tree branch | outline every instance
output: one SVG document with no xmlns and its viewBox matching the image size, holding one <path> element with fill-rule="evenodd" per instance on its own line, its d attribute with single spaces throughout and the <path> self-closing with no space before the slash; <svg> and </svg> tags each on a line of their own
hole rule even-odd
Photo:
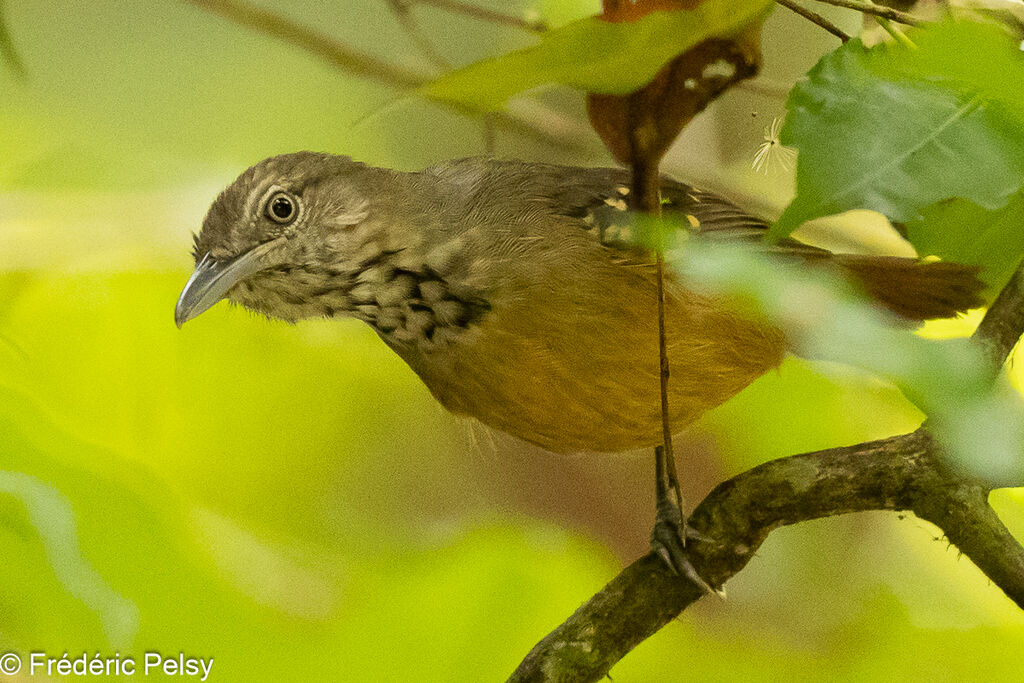
<svg viewBox="0 0 1024 683">
<path fill-rule="evenodd" d="M 1022 261 L 989 309 L 971 338 L 983 348 L 990 360 L 993 377 L 999 372 L 1024 332 L 1024 261 Z"/>
<path fill-rule="evenodd" d="M 827 31 L 837 37 L 844 43 L 850 39 L 850 36 L 832 22 L 819 14 L 805 8 L 791 0 L 775 0 L 777 4 L 781 5 L 825 29 Z"/>
<path fill-rule="evenodd" d="M 241 0 L 183 0 L 183 1 L 242 26 L 283 41 L 302 49 L 344 72 L 403 90 L 411 90 L 430 81 L 430 74 L 403 68 L 353 48 L 321 32 L 304 26 L 288 18 Z M 524 106 L 522 114 L 494 113 L 493 118 L 497 125 L 509 131 L 541 142 L 563 151 L 579 151 L 582 147 L 579 135 L 568 135 L 566 122 L 553 115 L 550 111 L 538 111 L 536 107 Z"/>
<path fill-rule="evenodd" d="M 428 80 L 427 74 L 403 68 L 354 49 L 317 30 L 311 29 L 273 12 L 240 0 L 183 0 L 186 2 L 237 24 L 299 47 L 338 69 L 359 77 L 377 81 L 399 88 L 416 88 Z"/>
<path fill-rule="evenodd" d="M 876 4 L 867 0 L 816 0 L 822 3 L 853 10 L 887 19 L 910 26 L 918 26 L 924 23 L 923 20 L 908 13 L 888 7 Z"/>
<path fill-rule="evenodd" d="M 979 484 L 957 479 L 946 473 L 936 453 L 936 445 L 924 429 L 913 433 L 861 444 L 788 457 L 763 464 L 720 484 L 701 502 L 690 518 L 690 526 L 708 541 L 692 541 L 686 548 L 694 567 L 711 585 L 720 586 L 745 567 L 772 529 L 804 521 L 865 510 L 910 510 L 943 529 L 949 539 L 1017 603 L 1024 609 L 1024 549 L 1011 536 L 987 503 L 987 490 Z M 605 676 L 617 661 L 703 595 L 699 588 L 670 573 L 659 559 L 649 554 L 629 566 L 560 626 L 534 647 L 510 678 L 510 683 L 545 681 L 595 681 Z"/>
<path fill-rule="evenodd" d="M 499 12 L 480 6 L 453 0 L 402 0 L 411 4 L 415 3 L 427 5 L 453 13 L 461 14 L 484 21 L 539 33 L 546 30 L 545 24 L 540 21 L 530 21 L 526 19 Z"/>
<path fill-rule="evenodd" d="M 794 456 L 765 463 L 720 484 L 699 504 L 688 523 L 705 540 L 688 543 L 687 553 L 695 569 L 711 586 L 721 586 L 747 564 L 766 537 L 774 528 L 808 520 L 865 510 L 908 510 L 941 528 L 949 540 L 1024 610 L 1024 549 L 1004 526 L 988 502 L 989 489 L 984 483 L 957 475 L 945 467 L 940 447 L 923 427 L 915 432 L 882 440 Z M 604 677 L 616 662 L 704 594 L 697 586 L 670 573 L 659 558 L 649 555 L 633 563 L 532 649 L 508 681 L 515 683 L 542 681 L 596 681 Z M 986 349 L 995 376 L 1024 332 L 1024 266 L 1022 262 L 987 313 L 972 339 Z"/>
</svg>

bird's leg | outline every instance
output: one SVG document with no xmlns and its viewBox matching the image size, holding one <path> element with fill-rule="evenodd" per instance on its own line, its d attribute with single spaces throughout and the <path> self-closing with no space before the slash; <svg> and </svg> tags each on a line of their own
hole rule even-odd
<svg viewBox="0 0 1024 683">
<path fill-rule="evenodd" d="M 678 575 L 684 576 L 707 593 L 724 594 L 709 585 L 698 573 L 690 562 L 685 549 L 687 537 L 705 541 L 689 528 L 682 512 L 682 500 L 672 455 L 659 445 L 655 449 L 656 501 L 656 519 L 651 535 L 651 551 L 660 557 L 671 570 Z"/>
<path fill-rule="evenodd" d="M 684 500 L 680 488 L 673 450 L 667 449 L 663 446 L 658 446 L 655 450 L 656 487 L 659 503 L 663 498 L 669 505 L 673 504 L 681 512 Z M 685 517 L 683 517 L 681 538 L 685 547 L 688 529 Z M 673 496 L 675 500 L 668 500 Z"/>
<path fill-rule="evenodd" d="M 651 550 L 659 556 L 675 574 L 683 575 L 707 593 L 717 592 L 702 579 L 693 567 L 685 551 L 687 536 L 692 537 L 682 510 L 683 500 L 678 481 L 672 445 L 672 428 L 670 419 L 668 386 L 670 374 L 665 323 L 665 301 L 663 245 L 659 226 L 659 248 L 657 252 L 657 309 L 660 379 L 660 397 L 663 443 L 655 448 L 656 501 L 656 520 L 651 536 Z"/>
<path fill-rule="evenodd" d="M 688 530 L 682 510 L 682 501 L 672 449 L 672 427 L 669 408 L 669 389 L 670 369 L 666 330 L 665 252 L 664 226 L 661 222 L 661 182 L 657 167 L 663 150 L 652 148 L 650 130 L 657 131 L 657 127 L 647 113 L 638 112 L 632 105 L 636 101 L 631 101 L 631 106 L 627 109 L 631 164 L 633 175 L 630 201 L 633 208 L 647 214 L 658 221 L 656 257 L 657 319 L 662 445 L 655 447 L 656 481 L 656 519 L 651 535 L 651 551 L 660 557 L 675 574 L 684 576 L 707 593 L 717 592 L 703 580 L 691 564 L 685 549 Z M 639 114 L 645 121 L 637 120 Z"/>
<path fill-rule="evenodd" d="M 680 527 L 680 535 L 684 548 L 688 540 L 710 542 L 708 538 L 702 535 L 694 529 L 688 526 L 688 521 L 682 511 L 685 507 L 685 500 L 681 492 L 674 457 L 673 449 L 669 449 L 659 446 L 655 451 L 656 486 L 659 506 L 666 505 L 675 507 L 681 520 Z"/>
</svg>

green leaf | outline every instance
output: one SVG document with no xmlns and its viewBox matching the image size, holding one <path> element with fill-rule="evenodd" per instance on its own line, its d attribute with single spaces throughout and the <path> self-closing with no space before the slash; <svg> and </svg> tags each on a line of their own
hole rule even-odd
<svg viewBox="0 0 1024 683">
<path fill-rule="evenodd" d="M 907 236 L 921 255 L 935 255 L 945 260 L 981 266 L 981 276 L 992 291 L 997 290 L 1004 285 L 1024 255 L 1024 192 L 1019 192 L 1001 209 L 989 210 L 961 198 L 944 201 L 922 210 L 923 219 L 907 224 Z"/>
<path fill-rule="evenodd" d="M 990 371 L 979 347 L 965 339 L 935 340 L 913 335 L 900 323 L 868 301 L 848 283 L 823 269 L 781 267 L 779 263 L 747 248 L 692 240 L 674 253 L 666 253 L 666 259 L 695 290 L 715 297 L 727 297 L 753 308 L 785 333 L 790 349 L 801 357 L 838 363 L 867 370 L 894 383 L 928 418 L 930 430 L 944 444 L 951 466 L 989 481 L 1018 482 L 1024 471 L 1024 406 L 1019 395 L 1004 383 L 990 384 Z"/>
<path fill-rule="evenodd" d="M 956 90 L 975 93 L 990 105 L 1006 107 L 1019 120 L 1024 120 L 1024 91 L 1019 87 L 1024 74 L 1024 59 L 1019 40 L 1013 38 L 996 24 L 950 21 L 912 34 L 918 49 L 910 51 L 902 58 L 879 63 L 875 66 L 906 78 L 915 79 L 924 77 Z"/>
<path fill-rule="evenodd" d="M 782 133 L 782 143 L 799 148 L 797 196 L 771 231 L 772 237 L 784 237 L 806 220 L 857 208 L 874 209 L 897 221 L 919 220 L 921 209 L 949 197 L 964 197 L 987 209 L 1000 209 L 1024 183 L 1024 98 L 1018 86 L 1024 81 L 1024 55 L 1015 41 L 994 26 L 947 21 L 912 33 L 917 49 L 887 44 L 869 50 L 859 41 L 851 41 L 821 60 L 790 94 L 788 123 Z"/>
<path fill-rule="evenodd" d="M 475 109 L 492 110 L 499 109 L 508 98 L 520 92 L 545 84 L 558 83 L 593 92 L 616 94 L 629 93 L 649 82 L 669 60 L 711 37 L 732 36 L 764 15 L 773 4 L 764 0 L 707 0 L 691 11 L 661 11 L 652 13 L 635 22 L 611 23 L 595 17 L 586 18 L 545 33 L 538 45 L 481 61 L 452 72 L 421 88 L 420 92 L 428 97 Z"/>
</svg>

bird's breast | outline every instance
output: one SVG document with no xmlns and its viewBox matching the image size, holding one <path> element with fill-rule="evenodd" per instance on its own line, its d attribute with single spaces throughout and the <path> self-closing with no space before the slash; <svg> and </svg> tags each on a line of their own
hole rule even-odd
<svg viewBox="0 0 1024 683">
<path fill-rule="evenodd" d="M 655 289 L 645 281 L 615 283 L 626 288 L 604 288 L 610 283 L 577 284 L 561 291 L 541 288 L 495 305 L 474 327 L 476 331 L 430 353 L 413 352 L 402 354 L 442 404 L 454 413 L 472 416 L 492 427 L 556 452 L 618 451 L 653 445 L 660 441 L 660 383 Z M 696 295 L 682 292 L 667 302 L 667 332 L 671 367 L 670 408 L 673 426 L 678 430 L 733 395 L 782 360 L 785 344 L 780 332 L 732 314 Z"/>
</svg>

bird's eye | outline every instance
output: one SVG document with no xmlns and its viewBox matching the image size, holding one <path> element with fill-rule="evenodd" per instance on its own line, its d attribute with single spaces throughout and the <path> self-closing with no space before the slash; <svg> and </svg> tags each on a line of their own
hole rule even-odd
<svg viewBox="0 0 1024 683">
<path fill-rule="evenodd" d="M 284 192 L 278 192 L 273 195 L 266 204 L 266 213 L 267 217 L 276 222 L 282 224 L 287 224 L 292 222 L 298 215 L 298 199 L 289 194 Z"/>
</svg>

